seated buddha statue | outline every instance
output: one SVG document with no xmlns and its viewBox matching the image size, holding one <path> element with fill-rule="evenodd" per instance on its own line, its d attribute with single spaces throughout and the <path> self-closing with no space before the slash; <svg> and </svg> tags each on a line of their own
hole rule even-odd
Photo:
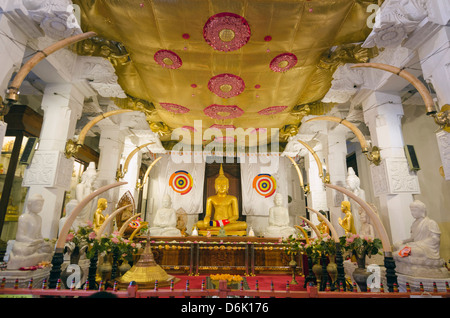
<svg viewBox="0 0 450 318">
<path fill-rule="evenodd" d="M 97 208 L 94 215 L 94 223 L 93 221 L 94 227 L 94 231 L 97 233 L 104 221 L 108 218 L 108 213 L 107 215 L 103 215 L 103 211 L 107 208 L 107 200 L 104 198 L 99 198 L 97 204 Z"/>
<path fill-rule="evenodd" d="M 44 198 L 39 194 L 34 194 L 28 199 L 26 212 L 19 216 L 16 237 L 15 241 L 9 256 L 9 260 L 7 265 L 7 269 L 18 269 L 22 267 L 36 266 L 41 262 L 50 261 L 52 256 L 52 246 L 50 242 L 44 239 L 41 232 L 42 220 L 39 214 L 42 211 L 44 203 Z"/>
<path fill-rule="evenodd" d="M 150 227 L 150 234 L 153 236 L 181 236 L 181 231 L 176 228 L 177 222 L 177 217 L 176 212 L 172 205 L 171 197 L 167 194 L 165 194 L 162 201 L 162 208 L 158 209 L 154 218 L 152 227 Z"/>
<path fill-rule="evenodd" d="M 247 224 L 243 221 L 238 221 L 239 216 L 238 207 L 238 202 L 236 197 L 228 194 L 229 186 L 229 179 L 224 175 L 222 166 L 221 164 L 219 175 L 215 180 L 215 186 L 216 194 L 207 198 L 205 219 L 197 222 L 197 226 L 200 235 L 205 235 L 209 231 L 213 235 L 218 235 L 222 225 L 226 235 L 246 235 Z"/>
<path fill-rule="evenodd" d="M 282 239 L 286 239 L 290 236 L 295 234 L 296 232 L 295 228 L 290 226 L 289 223 L 290 223 L 289 212 L 287 208 L 283 206 L 283 198 L 281 194 L 277 193 L 274 198 L 274 202 L 275 206 L 271 207 L 269 211 L 268 225 L 265 230 L 264 237 L 281 237 Z"/>
</svg>

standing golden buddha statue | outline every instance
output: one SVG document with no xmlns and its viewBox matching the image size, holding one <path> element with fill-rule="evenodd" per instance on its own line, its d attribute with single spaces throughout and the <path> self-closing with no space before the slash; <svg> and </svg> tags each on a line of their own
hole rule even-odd
<svg viewBox="0 0 450 318">
<path fill-rule="evenodd" d="M 345 234 L 352 233 L 352 234 L 356 234 L 356 230 L 354 225 L 353 216 L 351 210 L 351 205 L 349 201 L 342 201 L 341 204 L 341 210 L 345 215 L 344 219 L 339 218 L 338 221 L 341 226 L 345 231 Z"/>
<path fill-rule="evenodd" d="M 247 224 L 243 221 L 238 221 L 239 215 L 237 197 L 228 194 L 229 186 L 229 180 L 224 174 L 222 165 L 221 164 L 219 175 L 215 180 L 215 186 L 216 194 L 207 198 L 206 207 L 206 214 L 204 220 L 197 221 L 197 226 L 200 235 L 206 235 L 208 231 L 213 235 L 218 235 L 222 226 L 225 231 L 226 235 L 237 235 L 241 236 L 246 235 Z"/>
</svg>

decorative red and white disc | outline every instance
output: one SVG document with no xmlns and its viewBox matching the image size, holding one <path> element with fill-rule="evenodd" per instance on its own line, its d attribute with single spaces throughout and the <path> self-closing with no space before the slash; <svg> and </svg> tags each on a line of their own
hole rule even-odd
<svg viewBox="0 0 450 318">
<path fill-rule="evenodd" d="M 214 119 L 218 119 L 219 120 L 236 118 L 240 117 L 244 112 L 242 109 L 235 105 L 221 105 L 213 104 L 204 109 L 204 113 L 208 116 Z"/>
<path fill-rule="evenodd" d="M 263 115 L 273 115 L 279 113 L 283 111 L 288 107 L 286 106 L 270 106 L 272 107 L 268 107 L 262 110 L 258 111 L 258 114 Z"/>
<path fill-rule="evenodd" d="M 215 49 L 224 52 L 237 50 L 246 44 L 249 40 L 251 35 L 251 30 L 245 18 L 233 13 L 224 12 L 211 16 L 205 24 L 203 30 L 203 36 L 206 42 Z"/>
<path fill-rule="evenodd" d="M 171 103 L 160 103 L 161 107 L 162 107 L 168 111 L 173 113 L 178 114 L 186 113 L 190 111 L 190 109 L 180 105 Z"/>
<path fill-rule="evenodd" d="M 245 88 L 245 84 L 243 80 L 238 76 L 231 74 L 220 74 L 211 78 L 208 83 L 208 89 L 215 94 L 220 97 L 224 98 L 228 98 L 236 96 L 242 93 Z"/>
<path fill-rule="evenodd" d="M 193 184 L 193 180 L 191 175 L 187 172 L 183 170 L 178 170 L 172 174 L 169 180 L 169 184 L 172 189 L 176 192 L 182 195 L 189 193 L 191 191 Z"/>
<path fill-rule="evenodd" d="M 154 55 L 154 59 L 157 63 L 163 67 L 171 69 L 176 69 L 182 66 L 182 61 L 180 57 L 175 53 L 171 51 L 167 50 L 158 50 Z"/>
<path fill-rule="evenodd" d="M 269 174 L 258 174 L 253 180 L 253 188 L 257 193 L 266 198 L 271 196 L 275 193 L 276 189 L 276 181 L 274 177 Z"/>
<path fill-rule="evenodd" d="M 297 61 L 297 57 L 294 54 L 290 53 L 282 53 L 274 58 L 270 63 L 270 67 L 272 71 L 277 72 L 284 72 L 290 69 L 296 65 L 298 60 Z"/>
</svg>

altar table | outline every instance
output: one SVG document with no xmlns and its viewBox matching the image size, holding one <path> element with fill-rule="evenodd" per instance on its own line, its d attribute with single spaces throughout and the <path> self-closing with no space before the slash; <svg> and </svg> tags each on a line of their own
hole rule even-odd
<svg viewBox="0 0 450 318">
<path fill-rule="evenodd" d="M 291 256 L 286 253 L 288 245 L 281 243 L 278 238 L 268 238 L 233 236 L 221 237 L 190 236 L 186 237 L 150 237 L 151 246 L 155 261 L 159 265 L 169 273 L 188 273 L 194 275 L 220 273 L 240 274 L 249 276 L 267 273 L 277 274 L 282 273 L 292 273 L 291 263 Z M 296 263 L 296 273 L 302 273 L 303 265 L 303 255 L 297 255 L 293 258 Z M 147 237 L 137 237 L 141 241 L 146 241 Z"/>
</svg>

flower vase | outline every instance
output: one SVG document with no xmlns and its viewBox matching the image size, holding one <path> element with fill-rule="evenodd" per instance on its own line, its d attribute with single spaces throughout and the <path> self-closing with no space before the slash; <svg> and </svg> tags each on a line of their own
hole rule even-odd
<svg viewBox="0 0 450 318">
<path fill-rule="evenodd" d="M 316 285 L 319 286 L 320 286 L 322 273 L 322 264 L 321 266 L 320 262 L 314 262 L 316 263 L 312 266 L 312 270 L 316 278 Z"/>
<path fill-rule="evenodd" d="M 71 253 L 70 254 L 70 261 L 69 265 L 65 268 L 65 270 L 61 272 L 61 281 L 64 286 L 66 289 L 70 289 L 72 284 L 72 281 L 75 277 L 75 282 L 78 284 L 83 276 L 83 272 L 82 268 L 78 265 L 80 257 L 81 257 L 80 251 L 78 247 L 75 247 Z"/>
<path fill-rule="evenodd" d="M 329 255 L 329 262 L 327 266 L 327 271 L 331 279 L 331 285 L 334 286 L 337 278 L 338 273 L 337 269 L 337 265 L 335 261 L 336 256 L 334 255 Z"/>
<path fill-rule="evenodd" d="M 365 254 L 361 255 L 357 255 L 356 259 L 357 261 L 357 268 L 355 269 L 353 273 L 353 277 L 361 292 L 367 292 L 367 280 L 368 278 L 371 274 L 371 272 L 368 272 L 365 265 Z"/>
</svg>

